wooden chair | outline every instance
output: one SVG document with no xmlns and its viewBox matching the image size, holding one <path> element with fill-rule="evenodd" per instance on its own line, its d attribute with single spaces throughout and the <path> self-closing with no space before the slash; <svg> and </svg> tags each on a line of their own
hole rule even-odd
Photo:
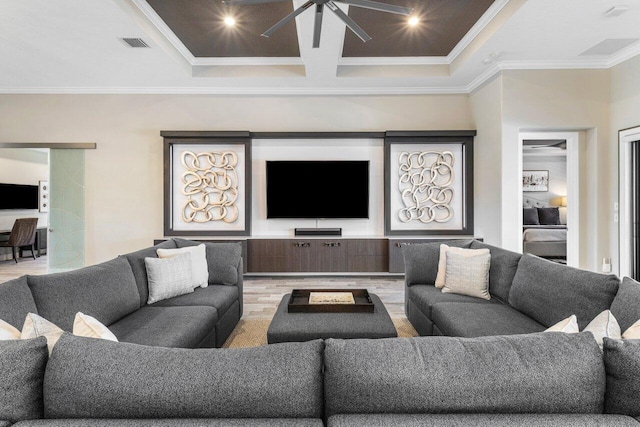
<svg viewBox="0 0 640 427">
<path fill-rule="evenodd" d="M 0 242 L 0 247 L 11 247 L 14 261 L 18 264 L 18 256 L 17 249 L 27 248 L 31 250 L 34 260 L 36 259 L 35 250 L 35 243 L 38 218 L 23 218 L 15 220 L 8 242 Z"/>
</svg>

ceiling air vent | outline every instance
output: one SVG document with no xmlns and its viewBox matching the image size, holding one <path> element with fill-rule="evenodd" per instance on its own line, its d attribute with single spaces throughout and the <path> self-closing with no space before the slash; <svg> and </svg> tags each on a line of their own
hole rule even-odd
<svg viewBox="0 0 640 427">
<path fill-rule="evenodd" d="M 139 38 L 122 38 L 123 41 L 129 46 L 133 48 L 148 48 L 150 47 L 143 39 Z"/>
<path fill-rule="evenodd" d="M 638 41 L 640 39 L 606 39 L 585 51 L 580 54 L 580 56 L 599 55 L 610 55 L 624 48 L 625 48 Z"/>
</svg>

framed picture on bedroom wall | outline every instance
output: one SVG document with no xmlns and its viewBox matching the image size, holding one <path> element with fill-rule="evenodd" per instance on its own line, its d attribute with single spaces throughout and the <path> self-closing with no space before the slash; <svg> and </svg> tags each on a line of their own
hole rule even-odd
<svg viewBox="0 0 640 427">
<path fill-rule="evenodd" d="M 249 132 L 198 132 L 164 131 L 160 133 L 164 138 L 164 236 L 250 236 L 251 206 L 251 140 Z"/>
<path fill-rule="evenodd" d="M 398 131 L 385 133 L 385 235 L 473 235 L 473 141 L 476 131 L 435 131 L 413 132 Z"/>
<path fill-rule="evenodd" d="M 549 192 L 549 170 L 528 170 L 523 172 L 522 185 L 524 192 Z"/>
</svg>

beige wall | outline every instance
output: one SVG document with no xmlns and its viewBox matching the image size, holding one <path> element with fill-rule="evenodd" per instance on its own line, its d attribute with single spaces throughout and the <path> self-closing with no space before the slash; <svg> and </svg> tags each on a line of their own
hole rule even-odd
<svg viewBox="0 0 640 427">
<path fill-rule="evenodd" d="M 467 97 L 463 95 L 437 96 L 352 97 L 223 97 L 195 95 L 0 95 L 0 142 L 96 142 L 99 149 L 86 152 L 86 264 L 92 264 L 151 244 L 153 239 L 162 237 L 163 217 L 162 179 L 163 175 L 161 130 L 239 130 L 262 131 L 366 131 L 439 129 L 475 129 Z"/>
</svg>

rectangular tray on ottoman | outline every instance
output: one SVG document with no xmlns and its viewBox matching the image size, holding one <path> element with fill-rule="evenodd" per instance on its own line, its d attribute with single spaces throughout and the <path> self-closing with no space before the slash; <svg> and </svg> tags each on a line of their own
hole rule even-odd
<svg viewBox="0 0 640 427">
<path fill-rule="evenodd" d="M 397 337 L 397 332 L 386 309 L 376 294 L 368 294 L 374 307 L 373 312 L 341 312 L 297 313 L 288 311 L 291 294 L 286 294 L 280 303 L 267 332 L 267 342 L 270 344 L 284 342 L 301 342 L 316 339 L 336 338 L 341 339 L 368 338 L 382 338 Z"/>
<path fill-rule="evenodd" d="M 374 312 L 374 305 L 368 292 L 366 289 L 329 289 L 308 289 L 300 290 L 294 289 L 291 294 L 288 304 L 288 313 L 341 313 L 348 312 L 353 313 Z M 311 293 L 320 294 L 348 293 L 352 295 L 354 304 L 310 304 Z"/>
</svg>

